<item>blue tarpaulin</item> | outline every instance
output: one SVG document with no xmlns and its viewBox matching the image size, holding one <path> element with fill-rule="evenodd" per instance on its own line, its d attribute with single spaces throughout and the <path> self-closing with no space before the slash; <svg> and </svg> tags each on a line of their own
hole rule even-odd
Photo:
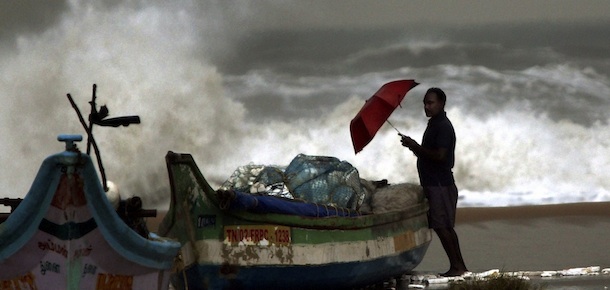
<svg viewBox="0 0 610 290">
<path fill-rule="evenodd" d="M 279 197 L 263 195 L 253 195 L 237 191 L 232 191 L 234 194 L 228 207 L 229 210 L 245 210 L 258 213 L 272 213 L 296 215 L 309 217 L 346 216 L 356 216 L 361 215 L 356 211 L 344 208 L 339 208 L 327 205 L 321 204 L 302 202 Z"/>
</svg>

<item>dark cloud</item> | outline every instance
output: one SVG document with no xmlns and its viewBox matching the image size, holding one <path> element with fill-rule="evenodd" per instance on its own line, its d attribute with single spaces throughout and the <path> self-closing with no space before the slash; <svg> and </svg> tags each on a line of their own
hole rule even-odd
<svg viewBox="0 0 610 290">
<path fill-rule="evenodd" d="M 209 11 L 223 14 L 222 22 L 232 29 L 253 31 L 284 30 L 349 29 L 368 29 L 398 27 L 420 23 L 431 26 L 438 25 L 484 25 L 496 23 L 557 22 L 571 23 L 585 21 L 598 21 L 602 19 L 608 19 L 607 12 L 610 8 L 610 2 L 602 0 L 583 0 L 579 1 L 565 0 L 521 1 L 488 0 L 483 2 L 475 0 L 447 1 L 433 1 L 425 0 L 405 1 L 399 0 L 371 1 L 367 0 L 333 1 L 318 0 L 310 1 L 285 1 L 261 0 L 257 1 L 204 1 L 197 4 L 202 12 L 210 15 Z"/>
<path fill-rule="evenodd" d="M 11 0 L 7 1 L 0 1 L 0 42 L 4 45 L 10 45 L 14 42 L 14 38 L 21 33 L 40 33 L 52 26 L 61 19 L 62 14 L 68 7 L 67 1 L 59 1 L 55 0 L 51 1 L 22 0 Z"/>
</svg>

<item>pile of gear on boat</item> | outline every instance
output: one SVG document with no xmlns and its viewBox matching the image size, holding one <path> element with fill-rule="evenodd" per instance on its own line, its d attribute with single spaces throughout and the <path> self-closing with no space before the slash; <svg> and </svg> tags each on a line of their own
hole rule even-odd
<svg viewBox="0 0 610 290">
<path fill-rule="evenodd" d="M 360 178 L 358 170 L 349 163 L 334 157 L 299 154 L 292 160 L 288 166 L 264 165 L 251 164 L 238 167 L 227 181 L 223 183 L 219 190 L 232 190 L 255 195 L 267 195 L 325 205 L 357 211 L 361 214 L 383 213 L 407 208 L 411 205 L 421 202 L 424 197 L 421 185 L 410 183 L 388 184 L 387 180 L 373 181 Z"/>
</svg>

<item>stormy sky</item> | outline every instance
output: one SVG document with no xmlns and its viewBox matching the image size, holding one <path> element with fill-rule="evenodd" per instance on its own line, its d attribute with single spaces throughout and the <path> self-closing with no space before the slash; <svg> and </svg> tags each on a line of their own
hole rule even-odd
<svg viewBox="0 0 610 290">
<path fill-rule="evenodd" d="M 324 30 L 359 30 L 380 31 L 385 29 L 415 31 L 425 34 L 428 29 L 447 28 L 458 29 L 462 27 L 483 27 L 491 25 L 504 25 L 527 24 L 538 28 L 554 24 L 574 25 L 583 24 L 592 24 L 609 21 L 608 11 L 610 3 L 602 0 L 584 0 L 580 1 L 560 0 L 530 1 L 503 1 L 499 0 L 483 1 L 464 0 L 456 1 L 370 1 L 364 0 L 342 1 L 262 1 L 173 1 L 169 3 L 162 1 L 96 1 L 87 6 L 95 11 L 115 9 L 119 6 L 135 11 L 147 9 L 154 6 L 173 10 L 173 17 L 178 18 L 187 13 L 199 16 L 195 23 L 191 23 L 193 30 L 200 30 L 201 42 L 212 43 L 208 49 L 214 50 L 235 49 L 240 40 L 259 35 L 263 36 L 278 31 L 288 32 L 295 31 L 306 33 Z M 0 41 L 3 46 L 14 46 L 19 36 L 40 34 L 58 23 L 77 1 L 26 1 L 1 1 L 0 6 Z M 282 40 L 281 33 L 275 40 Z"/>
</svg>

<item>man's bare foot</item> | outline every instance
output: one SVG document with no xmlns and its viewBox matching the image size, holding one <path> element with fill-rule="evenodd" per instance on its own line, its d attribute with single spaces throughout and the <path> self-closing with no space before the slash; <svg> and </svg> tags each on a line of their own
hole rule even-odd
<svg viewBox="0 0 610 290">
<path fill-rule="evenodd" d="M 469 271 L 465 270 L 453 270 L 453 269 L 448 271 L 444 273 L 439 274 L 443 277 L 456 277 L 464 275 L 464 274 Z"/>
</svg>

